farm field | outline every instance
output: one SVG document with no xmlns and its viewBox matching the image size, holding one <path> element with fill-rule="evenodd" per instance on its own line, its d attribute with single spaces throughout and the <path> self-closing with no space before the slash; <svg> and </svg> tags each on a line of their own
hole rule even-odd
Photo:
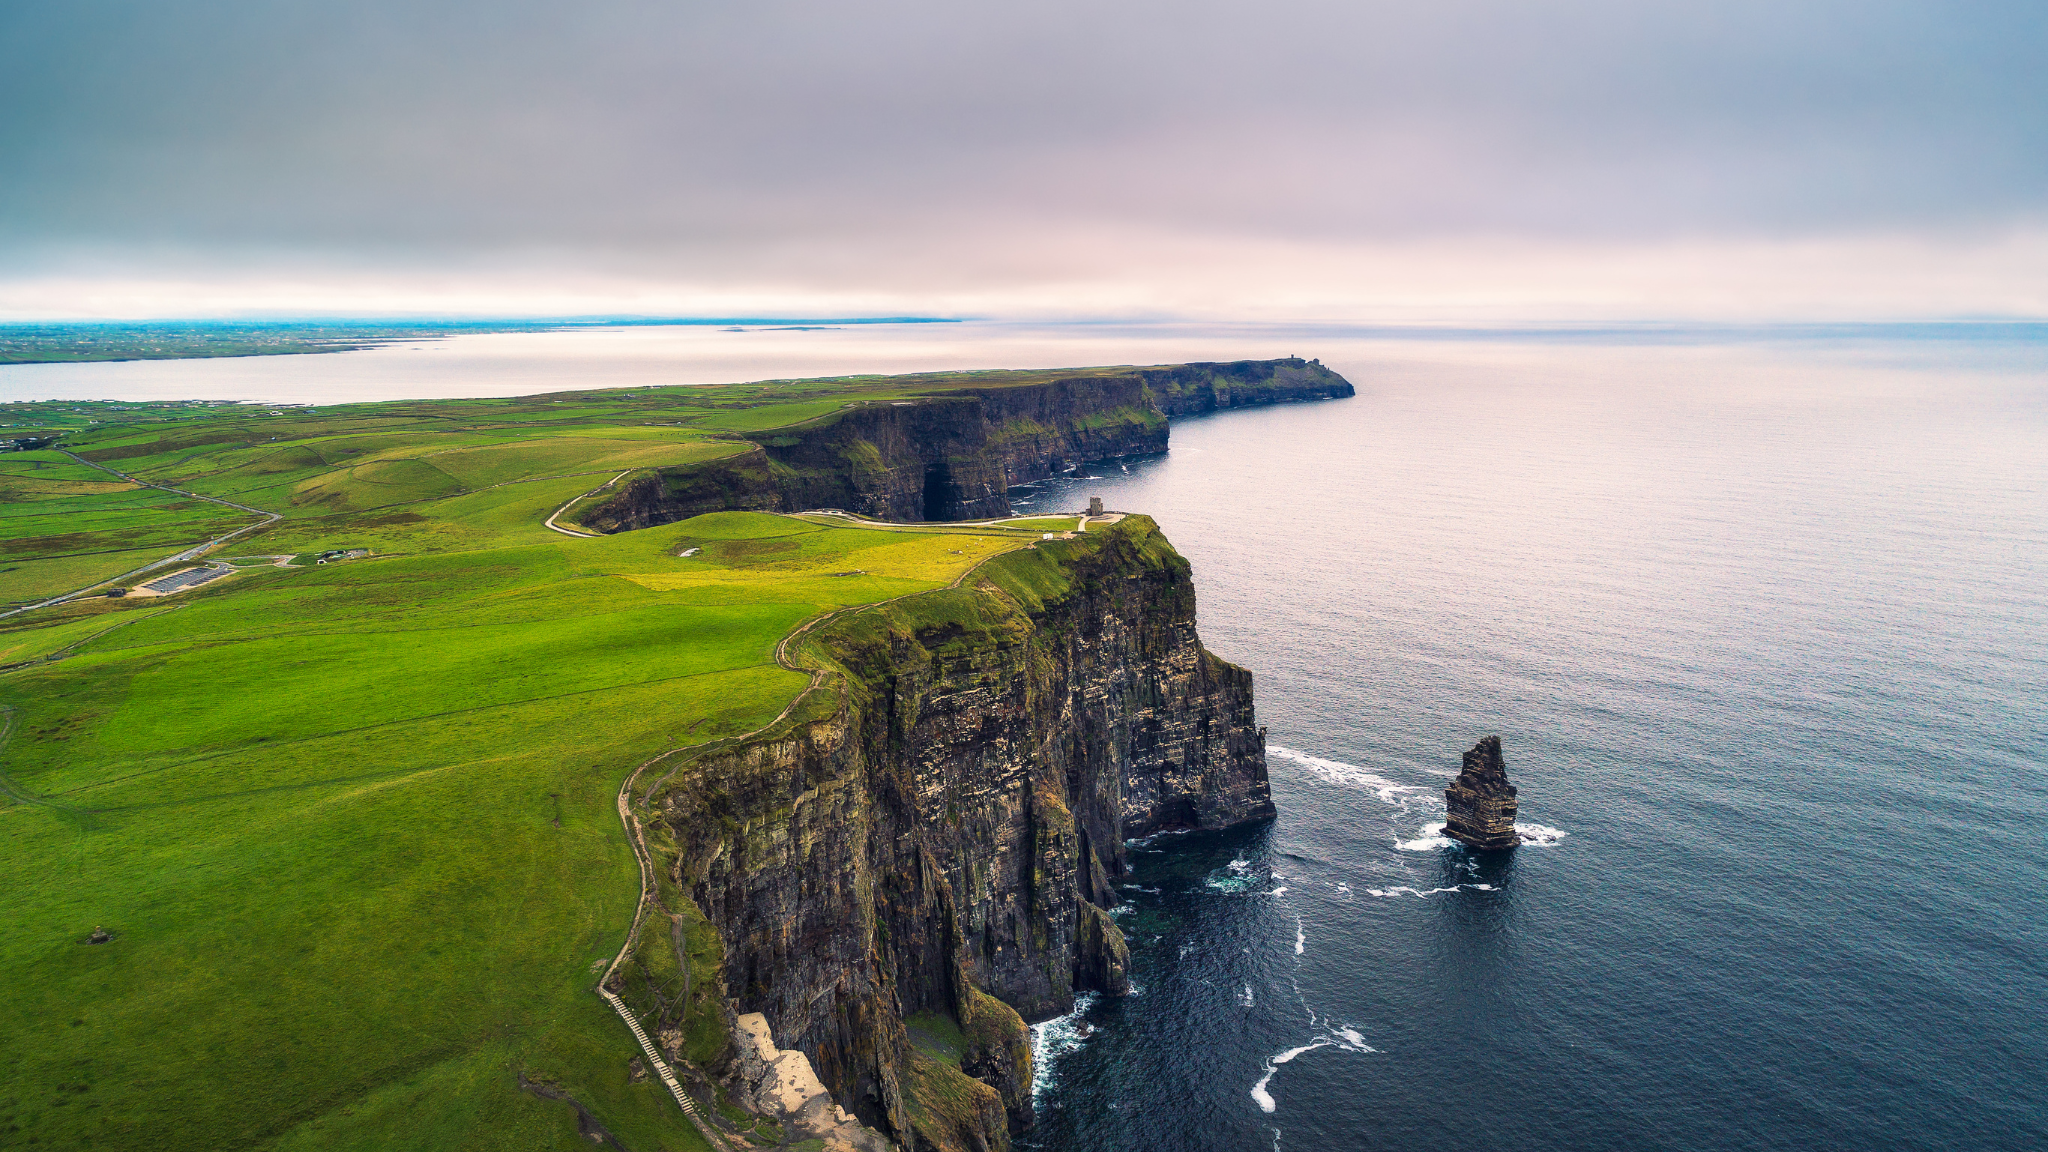
<svg viewBox="0 0 2048 1152">
<path fill-rule="evenodd" d="M 260 522 L 262 516 L 133 483 L 51 449 L 0 454 L 0 606 L 32 601 L 115 576 L 155 557 Z"/>
<path fill-rule="evenodd" d="M 165 598 L 90 596 L 0 622 L 0 923 L 0 1082 L 0 1147 L 196 1149 L 588 1149 L 574 1106 L 521 1089 L 529 1081 L 574 1098 L 634 1150 L 703 1147 L 657 1080 L 631 1081 L 632 1036 L 591 988 L 632 922 L 640 876 L 613 803 L 623 779 L 652 755 L 757 729 L 797 698 L 808 678 L 775 662 L 777 641 L 817 614 L 946 586 L 982 560 L 1038 538 L 1015 528 L 842 526 L 762 513 L 722 513 L 615 536 L 577 539 L 542 526 L 560 504 L 629 468 L 715 457 L 738 446 L 690 422 L 730 411 L 766 421 L 785 394 L 756 388 L 370 406 L 273 416 L 229 408 L 161 419 L 108 420 L 68 432 L 62 447 L 141 479 L 283 515 L 222 553 L 257 560 L 232 578 Z M 256 516 L 128 484 L 46 451 L 0 455 L 10 489 L 0 516 L 30 519 L 58 506 L 116 542 L 126 567 Z M 19 598 L 51 595 L 99 570 L 21 576 Z M 314 566 L 311 553 L 367 547 L 371 556 Z M 793 387 L 792 416 L 813 412 L 818 396 Z M 301 559 L 281 569 L 259 558 L 288 552 Z"/>
</svg>

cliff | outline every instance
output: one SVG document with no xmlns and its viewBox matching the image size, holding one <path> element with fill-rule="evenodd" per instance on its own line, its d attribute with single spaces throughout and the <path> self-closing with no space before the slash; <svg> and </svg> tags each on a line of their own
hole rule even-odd
<svg viewBox="0 0 2048 1152">
<path fill-rule="evenodd" d="M 1350 397 L 1355 391 L 1341 376 L 1315 361 L 1288 358 L 1280 360 L 1195 363 L 1140 369 L 1138 373 L 1155 395 L 1160 410 L 1169 416 L 1189 415 L 1224 409 L 1312 399 Z"/>
<path fill-rule="evenodd" d="M 759 1012 L 777 1049 L 802 1052 L 839 1107 L 910 1149 L 1001 1149 L 1031 1113 L 1027 1020 L 1064 1013 L 1080 990 L 1127 991 L 1124 937 L 1109 914 L 1128 866 L 1125 840 L 1162 830 L 1224 827 L 1273 815 L 1250 675 L 1200 647 L 1189 569 L 1147 517 L 1129 517 L 1069 541 L 1050 541 L 989 561 L 960 586 L 852 613 L 822 628 L 805 649 L 829 674 L 782 727 L 696 756 L 652 789 L 647 812 L 674 927 L 649 933 L 621 981 L 670 1050 L 713 1070 L 740 1097 L 749 1077 L 719 1038 L 738 1018 Z M 913 1042 L 913 1035 L 956 1037 L 946 1044 Z"/>
<path fill-rule="evenodd" d="M 605 533 L 640 528 L 720 510 L 792 511 L 831 507 L 896 521 L 979 519 L 1009 515 L 1007 488 L 1055 475 L 1069 466 L 1167 449 L 1170 417 L 1257 404 L 1351 396 L 1354 389 L 1342 377 L 1312 360 L 1286 359 L 1028 374 L 1019 382 L 945 383 L 934 377 L 931 393 L 890 400 L 853 401 L 841 410 L 804 423 L 748 434 L 749 448 L 740 455 L 700 464 L 644 471 L 630 479 L 616 496 L 580 514 L 582 525 Z"/>
</svg>

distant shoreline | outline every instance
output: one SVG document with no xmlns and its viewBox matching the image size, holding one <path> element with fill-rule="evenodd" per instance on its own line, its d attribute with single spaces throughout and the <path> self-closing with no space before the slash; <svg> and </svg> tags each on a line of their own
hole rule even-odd
<svg viewBox="0 0 2048 1152">
<path fill-rule="evenodd" d="M 405 321 L 199 321 L 0 323 L 0 365 L 59 364 L 316 354 L 366 350 L 397 342 L 440 339 L 457 335 L 549 332 L 573 329 L 676 326 L 711 327 L 743 331 L 756 328 L 798 329 L 881 324 L 937 324 L 961 322 L 952 318 L 897 316 L 889 317 L 794 318 L 774 317 L 573 318 L 431 322 Z"/>
</svg>

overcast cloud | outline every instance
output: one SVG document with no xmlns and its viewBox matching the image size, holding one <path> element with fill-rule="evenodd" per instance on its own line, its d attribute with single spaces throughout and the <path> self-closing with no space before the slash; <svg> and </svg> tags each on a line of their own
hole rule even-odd
<svg viewBox="0 0 2048 1152">
<path fill-rule="evenodd" d="M 0 0 L 0 312 L 187 311 L 208 306 L 581 308 L 754 302 L 1204 311 L 1298 292 L 1302 309 L 1373 309 L 1376 301 L 1488 299 L 1498 306 L 1714 311 L 1712 298 L 1656 285 L 1797 281 L 1774 307 L 1829 314 L 1889 274 L 1901 284 L 1878 312 L 2048 308 L 2040 255 L 2048 195 L 2048 4 L 2019 2 L 1486 0 L 1418 2 L 691 3 L 110 2 Z"/>
</svg>

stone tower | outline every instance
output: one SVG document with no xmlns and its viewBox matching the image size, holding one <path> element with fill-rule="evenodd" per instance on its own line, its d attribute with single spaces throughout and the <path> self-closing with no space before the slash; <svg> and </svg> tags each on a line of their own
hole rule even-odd
<svg viewBox="0 0 2048 1152">
<path fill-rule="evenodd" d="M 1487 736 L 1464 755 L 1462 772 L 1446 791 L 1447 814 L 1446 835 L 1470 847 L 1481 849 L 1502 849 L 1514 847 L 1521 840 L 1515 830 L 1517 791 L 1506 776 L 1500 741 L 1497 736 Z"/>
<path fill-rule="evenodd" d="M 1092 516 L 1104 515 L 1104 507 L 1102 499 L 1099 497 L 1090 497 L 1089 502 L 1087 515 Z"/>
</svg>

